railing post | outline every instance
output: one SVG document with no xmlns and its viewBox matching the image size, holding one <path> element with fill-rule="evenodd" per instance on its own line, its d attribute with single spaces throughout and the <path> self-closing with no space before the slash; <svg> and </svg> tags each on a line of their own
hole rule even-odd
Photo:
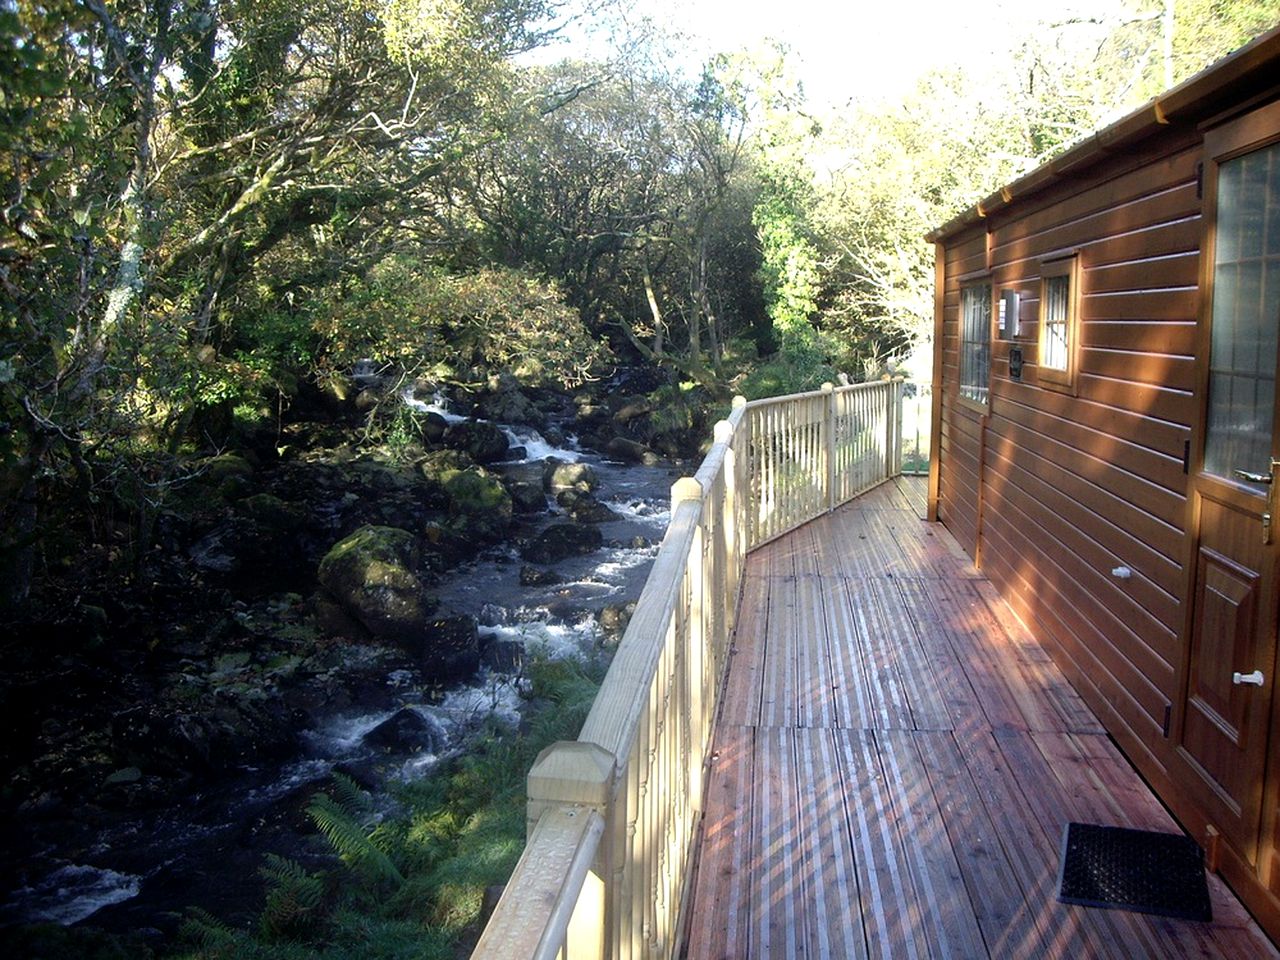
<svg viewBox="0 0 1280 960">
<path fill-rule="evenodd" d="M 834 402 L 834 385 L 830 382 L 824 382 L 821 387 L 824 402 L 823 443 L 823 451 L 825 462 L 825 483 L 827 498 L 827 512 L 832 511 L 836 504 L 835 482 L 836 464 L 836 456 Z"/>
<path fill-rule="evenodd" d="M 894 385 L 891 378 L 886 378 L 884 382 L 885 392 L 884 400 L 885 406 L 885 438 L 886 442 L 884 466 L 885 474 L 883 480 L 893 476 L 894 448 L 894 436 L 896 424 L 896 415 L 893 402 L 894 392 Z"/>
<path fill-rule="evenodd" d="M 894 405 L 896 413 L 895 419 L 896 423 L 892 477 L 902 473 L 902 452 L 904 437 L 904 377 L 894 377 Z"/>
<path fill-rule="evenodd" d="M 539 754 L 530 771 L 527 782 L 527 830 L 530 835 L 541 817 L 550 808 L 584 808 L 597 811 L 604 820 L 604 833 L 592 871 L 596 879 L 588 878 L 574 915 L 583 921 L 570 924 L 568 954 L 575 957 L 604 958 L 614 938 L 620 844 L 616 796 L 617 764 L 613 754 L 597 744 L 580 741 L 560 741 L 550 745 Z M 598 924 L 586 920 L 596 914 L 603 921 Z"/>
</svg>

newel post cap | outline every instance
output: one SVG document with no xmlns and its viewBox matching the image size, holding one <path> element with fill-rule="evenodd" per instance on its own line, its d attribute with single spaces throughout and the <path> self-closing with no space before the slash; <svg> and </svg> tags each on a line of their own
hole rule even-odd
<svg viewBox="0 0 1280 960">
<path fill-rule="evenodd" d="M 735 395 L 732 401 L 732 409 L 738 409 L 746 406 L 747 402 L 746 398 L 741 395 Z"/>
<path fill-rule="evenodd" d="M 726 420 L 720 420 L 713 426 L 713 443 L 728 443 L 732 438 L 734 433 L 734 429 L 731 423 Z"/>
<path fill-rule="evenodd" d="M 598 744 L 580 741 L 560 741 L 550 745 L 539 754 L 530 771 L 527 784 L 527 795 L 531 809 L 534 805 L 565 804 L 588 806 L 602 811 L 606 810 L 611 797 L 616 765 L 614 756 Z"/>
</svg>

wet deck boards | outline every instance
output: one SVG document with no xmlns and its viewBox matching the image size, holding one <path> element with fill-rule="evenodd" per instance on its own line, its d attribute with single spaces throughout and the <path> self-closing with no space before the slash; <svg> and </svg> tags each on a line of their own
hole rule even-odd
<svg viewBox="0 0 1280 960">
<path fill-rule="evenodd" d="M 900 478 L 754 552 L 748 562 L 739 627 L 716 736 L 701 848 L 686 941 L 688 958 L 815 957 L 847 958 L 1038 957 L 1280 957 L 1223 882 L 1210 876 L 1214 922 L 1205 924 L 1061 904 L 1056 899 L 1059 849 L 1064 825 L 1072 820 L 1172 831 L 1178 828 L 1051 661 L 942 527 L 922 522 L 924 481 Z"/>
</svg>

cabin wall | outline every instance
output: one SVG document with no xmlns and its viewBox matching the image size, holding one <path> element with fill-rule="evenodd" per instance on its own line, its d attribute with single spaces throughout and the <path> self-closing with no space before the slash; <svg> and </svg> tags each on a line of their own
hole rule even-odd
<svg viewBox="0 0 1280 960">
<path fill-rule="evenodd" d="M 1003 208 L 939 242 L 944 271 L 942 297 L 938 516 L 1041 640 L 1145 776 L 1193 832 L 1204 830 L 1204 819 L 1178 787 L 1166 726 L 1178 697 L 1188 586 L 1188 479 L 1183 462 L 1200 414 L 1196 369 L 1202 149 L 1200 133 L 1190 124 L 1168 129 L 1121 156 L 1101 161 L 1085 174 Z M 1079 365 L 1074 394 L 1043 387 L 1037 366 L 1041 259 L 1074 250 L 1080 263 Z M 960 286 L 987 270 L 995 301 L 1006 286 L 1021 291 L 1019 336 L 992 340 L 990 398 L 986 412 L 959 398 Z M 1230 877 L 1273 936 L 1280 939 L 1280 857 L 1274 857 L 1268 891 L 1244 870 Z M 1008 356 L 1013 345 L 1023 350 L 1022 379 L 1011 379 Z M 1133 570 L 1127 581 L 1110 572 L 1121 565 Z"/>
</svg>

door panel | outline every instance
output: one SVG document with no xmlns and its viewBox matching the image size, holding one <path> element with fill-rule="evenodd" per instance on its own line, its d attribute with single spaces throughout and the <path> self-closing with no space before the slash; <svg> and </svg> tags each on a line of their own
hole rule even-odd
<svg viewBox="0 0 1280 960">
<path fill-rule="evenodd" d="M 1205 229 L 1202 259 L 1201 357 L 1205 407 L 1189 489 L 1191 503 L 1192 577 L 1183 692 L 1175 726 L 1176 753 L 1183 770 L 1179 782 L 1232 847 L 1268 881 L 1280 879 L 1280 871 L 1260 854 L 1273 848 L 1271 800 L 1264 832 L 1264 784 L 1269 772 L 1280 560 L 1271 513 L 1280 501 L 1280 439 L 1277 435 L 1276 387 L 1280 353 L 1280 103 L 1208 132 L 1205 139 Z M 1262 672 L 1259 686 L 1239 681 L 1254 671 Z"/>
</svg>

